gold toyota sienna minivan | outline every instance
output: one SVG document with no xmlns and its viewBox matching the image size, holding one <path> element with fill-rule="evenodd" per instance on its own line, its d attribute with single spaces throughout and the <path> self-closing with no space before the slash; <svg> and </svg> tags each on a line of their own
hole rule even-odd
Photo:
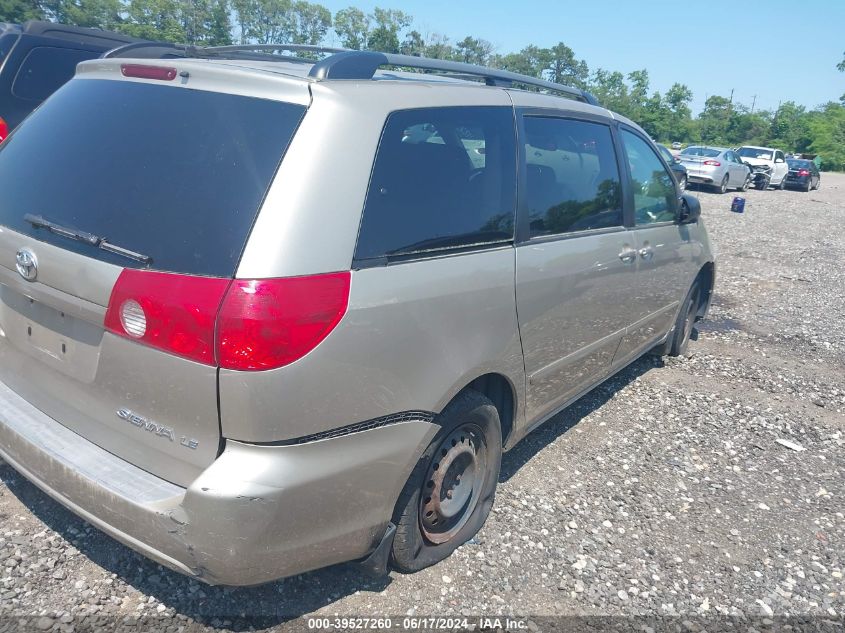
<svg viewBox="0 0 845 633">
<path fill-rule="evenodd" d="M 278 53 L 139 44 L 81 63 L 73 78 L 22 123 L 0 146 L 0 456 L 46 493 L 109 535 L 166 566 L 213 584 L 251 585 L 348 560 L 410 572 L 440 561 L 479 530 L 493 505 L 502 451 L 647 351 L 682 354 L 696 320 L 706 315 L 714 283 L 714 260 L 696 199 L 680 195 L 668 165 L 638 125 L 599 106 L 587 92 L 503 71 L 418 57 L 332 50 L 317 62 Z"/>
</svg>

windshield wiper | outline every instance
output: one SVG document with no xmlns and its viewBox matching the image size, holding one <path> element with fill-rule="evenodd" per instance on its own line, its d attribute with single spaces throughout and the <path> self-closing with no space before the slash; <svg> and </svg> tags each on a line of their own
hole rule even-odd
<svg viewBox="0 0 845 633">
<path fill-rule="evenodd" d="M 146 255 L 109 243 L 106 239 L 91 233 L 63 226 L 50 221 L 46 219 L 42 216 L 28 213 L 24 215 L 24 220 L 32 225 L 36 228 L 43 228 L 57 235 L 85 243 L 102 250 L 146 264 L 151 263 L 152 258 Z"/>
</svg>

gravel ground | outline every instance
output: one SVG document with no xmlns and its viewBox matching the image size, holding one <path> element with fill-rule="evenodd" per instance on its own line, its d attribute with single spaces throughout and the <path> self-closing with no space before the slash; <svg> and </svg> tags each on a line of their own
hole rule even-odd
<svg viewBox="0 0 845 633">
<path fill-rule="evenodd" d="M 717 291 L 709 319 L 703 323 L 686 359 L 643 358 L 545 425 L 505 456 L 495 509 L 480 535 L 445 562 L 417 574 L 373 580 L 349 564 L 249 589 L 211 588 L 166 570 L 120 545 L 57 505 L 5 465 L 0 466 L 0 628 L 6 625 L 69 631 L 121 625 L 137 629 L 286 628 L 299 616 L 509 615 L 531 616 L 530 629 L 549 615 L 677 617 L 678 627 L 696 630 L 695 618 L 756 617 L 764 629 L 787 615 L 812 625 L 841 627 L 845 610 L 845 327 L 845 175 L 824 174 L 822 188 L 815 192 L 749 191 L 745 215 L 729 213 L 731 196 L 699 192 L 708 228 L 719 253 Z"/>
</svg>

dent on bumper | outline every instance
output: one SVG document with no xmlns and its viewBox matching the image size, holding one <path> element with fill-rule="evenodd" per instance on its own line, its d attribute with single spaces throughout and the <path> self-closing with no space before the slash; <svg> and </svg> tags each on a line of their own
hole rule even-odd
<svg viewBox="0 0 845 633">
<path fill-rule="evenodd" d="M 167 566 L 212 584 L 250 585 L 365 556 L 378 544 L 405 480 L 438 427 L 428 422 L 404 422 L 335 438 L 292 446 L 258 446 L 228 441 L 222 454 L 187 488 L 181 488 L 134 467 L 58 424 L 0 385 L 0 455 L 45 492 L 116 539 Z"/>
</svg>

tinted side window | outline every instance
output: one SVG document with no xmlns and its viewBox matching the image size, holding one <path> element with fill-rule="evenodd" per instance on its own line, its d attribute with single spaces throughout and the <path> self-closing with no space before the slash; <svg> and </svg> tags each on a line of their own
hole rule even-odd
<svg viewBox="0 0 845 633">
<path fill-rule="evenodd" d="M 83 61 L 98 57 L 100 53 L 94 52 L 51 47 L 38 47 L 31 50 L 21 65 L 15 78 L 12 90 L 14 94 L 20 98 L 37 101 L 43 101 L 65 83 L 73 77 L 77 64 Z"/>
<path fill-rule="evenodd" d="M 379 145 L 363 215 L 356 252 L 356 260 L 371 260 L 393 255 L 409 255 L 513 240 L 515 201 L 515 135 L 512 109 L 500 107 L 446 107 L 396 111 L 389 116 Z"/>
<path fill-rule="evenodd" d="M 525 117 L 526 195 L 531 237 L 560 234 L 575 231 L 620 226 L 623 222 L 619 173 L 610 128 L 602 124 L 574 120 L 538 117 Z"/>
<path fill-rule="evenodd" d="M 674 179 L 658 159 L 657 155 L 644 139 L 626 130 L 622 130 L 622 137 L 631 173 L 632 187 L 634 194 L 635 220 L 637 225 L 656 223 L 674 220 L 677 203 L 677 196 Z"/>
</svg>

